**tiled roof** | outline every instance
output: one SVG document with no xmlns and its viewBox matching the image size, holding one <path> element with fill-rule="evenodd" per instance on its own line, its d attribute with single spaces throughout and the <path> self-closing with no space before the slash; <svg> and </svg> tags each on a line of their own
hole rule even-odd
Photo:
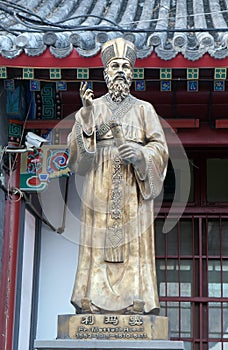
<svg viewBox="0 0 228 350">
<path fill-rule="evenodd" d="M 134 42 L 137 49 L 137 58 L 146 58 L 154 51 L 162 60 L 170 60 L 180 53 L 188 60 L 194 61 L 200 58 L 206 53 L 215 58 L 220 59 L 228 56 L 228 0 L 17 0 L 11 1 L 5 0 L 0 2 L 0 54 L 6 58 L 14 58 L 18 56 L 24 51 L 27 56 L 39 56 L 49 47 L 52 55 L 58 58 L 65 58 L 75 49 L 82 57 L 93 57 L 100 51 L 101 44 L 112 38 L 122 36 Z"/>
</svg>

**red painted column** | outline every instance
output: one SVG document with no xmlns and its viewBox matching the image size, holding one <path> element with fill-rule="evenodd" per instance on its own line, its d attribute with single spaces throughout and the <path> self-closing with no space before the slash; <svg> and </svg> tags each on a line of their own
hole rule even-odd
<svg viewBox="0 0 228 350">
<path fill-rule="evenodd" d="M 17 195 L 13 195 L 7 198 L 5 209 L 4 228 L 2 259 L 2 272 L 0 278 L 0 350 L 12 350 L 13 339 L 15 306 L 16 286 L 17 263 L 20 220 L 20 202 Z M 19 188 L 19 178 L 20 174 L 19 161 L 16 161 L 16 168 L 12 173 L 10 180 L 10 188 Z"/>
</svg>

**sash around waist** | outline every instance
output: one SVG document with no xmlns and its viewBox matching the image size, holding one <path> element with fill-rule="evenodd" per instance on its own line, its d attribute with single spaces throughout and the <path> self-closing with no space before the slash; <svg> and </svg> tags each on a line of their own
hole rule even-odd
<svg viewBox="0 0 228 350">
<path fill-rule="evenodd" d="M 107 147 L 114 146 L 115 146 L 115 142 L 114 138 L 110 138 L 110 139 L 97 140 L 97 148 Z M 132 143 L 136 144 L 135 143 L 139 144 L 143 146 L 144 145 L 143 142 L 140 142 L 129 140 L 124 141 L 127 143 Z"/>
</svg>

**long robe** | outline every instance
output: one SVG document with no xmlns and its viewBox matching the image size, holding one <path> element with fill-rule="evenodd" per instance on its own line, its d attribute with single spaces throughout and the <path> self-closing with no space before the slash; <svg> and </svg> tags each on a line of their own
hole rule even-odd
<svg viewBox="0 0 228 350">
<path fill-rule="evenodd" d="M 160 193 L 166 172 L 168 153 L 165 137 L 158 117 L 153 107 L 150 103 L 137 99 L 130 95 L 120 103 L 116 103 L 111 100 L 110 95 L 107 94 L 93 101 L 92 107 L 82 107 L 76 114 L 76 120 L 69 138 L 69 167 L 76 173 L 85 176 L 81 212 L 81 234 L 78 265 L 71 303 L 75 306 L 77 312 L 81 312 L 81 301 L 85 298 L 90 299 L 92 312 L 129 312 L 135 300 L 143 301 L 145 313 L 158 313 L 159 307 L 157 288 L 154 241 L 153 208 L 153 199 Z M 142 151 L 144 161 L 134 166 L 121 160 L 116 144 L 109 126 L 110 119 L 121 123 L 125 141 Z"/>
</svg>

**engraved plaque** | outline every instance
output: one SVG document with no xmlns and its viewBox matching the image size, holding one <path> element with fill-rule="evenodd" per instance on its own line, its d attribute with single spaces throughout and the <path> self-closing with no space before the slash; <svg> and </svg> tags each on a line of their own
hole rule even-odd
<svg viewBox="0 0 228 350">
<path fill-rule="evenodd" d="M 149 315 L 122 315 L 106 314 L 102 315 L 92 314 L 82 314 L 78 315 L 58 315 L 58 334 L 57 338 L 64 339 L 68 338 L 73 339 L 89 340 L 93 339 L 108 340 L 148 340 L 157 339 L 164 340 L 168 339 L 168 318 L 166 317 Z"/>
</svg>

